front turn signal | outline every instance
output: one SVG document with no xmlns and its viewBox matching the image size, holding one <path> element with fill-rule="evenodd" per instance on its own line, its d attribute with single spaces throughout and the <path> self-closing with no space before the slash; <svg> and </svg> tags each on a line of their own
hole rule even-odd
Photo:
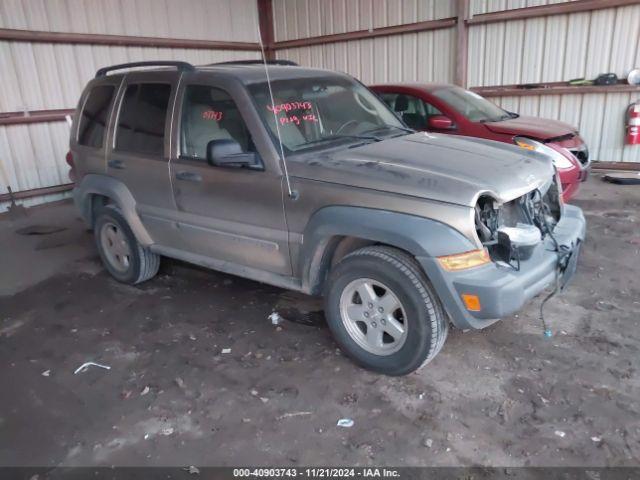
<svg viewBox="0 0 640 480">
<path fill-rule="evenodd" d="M 447 271 L 456 271 L 471 268 L 489 263 L 491 259 L 487 250 L 485 248 L 480 250 L 474 250 L 458 254 L 436 257 L 443 269 Z"/>
<path fill-rule="evenodd" d="M 467 309 L 467 310 L 477 312 L 481 311 L 481 305 L 479 297 L 477 295 L 469 294 L 462 294 L 461 297 Z"/>
</svg>

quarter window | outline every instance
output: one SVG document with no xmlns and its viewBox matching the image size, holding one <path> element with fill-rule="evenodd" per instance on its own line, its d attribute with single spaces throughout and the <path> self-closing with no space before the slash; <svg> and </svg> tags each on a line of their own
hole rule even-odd
<svg viewBox="0 0 640 480">
<path fill-rule="evenodd" d="M 251 152 L 255 150 L 251 137 L 238 109 L 236 104 L 228 93 L 218 88 L 199 85 L 191 85 L 186 88 L 182 112 L 181 145 L 181 157 L 205 160 L 207 145 L 210 141 L 228 139 L 237 141 L 244 152 Z"/>
<path fill-rule="evenodd" d="M 126 89 L 118 121 L 116 136 L 116 149 L 130 152 L 156 156 L 162 156 L 164 149 L 165 126 L 171 89 L 170 84 L 152 83 L 130 84 Z"/>
<path fill-rule="evenodd" d="M 86 101 L 80 117 L 78 132 L 78 144 L 95 148 L 101 148 L 103 144 L 111 103 L 115 92 L 115 87 L 111 85 L 101 85 L 93 88 L 90 92 Z"/>
</svg>

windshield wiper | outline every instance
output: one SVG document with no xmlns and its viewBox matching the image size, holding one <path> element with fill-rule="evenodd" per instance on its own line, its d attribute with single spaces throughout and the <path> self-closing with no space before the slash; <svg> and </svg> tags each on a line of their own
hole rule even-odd
<svg viewBox="0 0 640 480">
<path fill-rule="evenodd" d="M 478 121 L 478 123 L 497 122 L 519 117 L 519 115 L 511 112 L 508 112 L 495 119 L 488 118 L 484 119 Z"/>
<path fill-rule="evenodd" d="M 350 139 L 369 140 L 378 142 L 382 140 L 381 138 L 375 136 L 369 135 L 331 135 L 323 137 L 311 141 L 300 144 L 305 146 L 332 140 L 341 139 Z"/>
<path fill-rule="evenodd" d="M 384 129 L 395 129 L 403 131 L 409 133 L 415 133 L 416 131 L 412 129 L 406 127 L 402 127 L 393 125 L 384 125 L 370 130 L 366 130 L 365 133 L 374 132 Z"/>
</svg>

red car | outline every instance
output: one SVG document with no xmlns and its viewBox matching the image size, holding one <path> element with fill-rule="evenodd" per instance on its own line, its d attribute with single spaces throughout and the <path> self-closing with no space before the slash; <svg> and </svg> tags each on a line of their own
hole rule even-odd
<svg viewBox="0 0 640 480">
<path fill-rule="evenodd" d="M 370 88 L 377 93 L 406 124 L 413 129 L 481 138 L 508 143 L 514 143 L 524 148 L 543 152 L 551 156 L 559 173 L 563 190 L 563 200 L 568 201 L 578 192 L 580 182 L 587 179 L 590 164 L 587 146 L 576 130 L 563 122 L 533 117 L 526 117 L 506 111 L 477 94 L 454 85 L 446 84 L 397 84 L 395 85 L 375 85 Z"/>
</svg>

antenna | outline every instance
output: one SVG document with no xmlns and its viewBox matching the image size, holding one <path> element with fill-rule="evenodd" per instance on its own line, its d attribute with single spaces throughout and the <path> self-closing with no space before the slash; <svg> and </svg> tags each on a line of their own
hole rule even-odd
<svg viewBox="0 0 640 480">
<path fill-rule="evenodd" d="M 290 198 L 294 199 L 298 196 L 292 189 L 282 141 L 276 109 L 272 108 L 280 150 L 281 161 L 286 183 L 288 194 Z M 258 35 L 262 58 L 265 70 L 271 104 L 275 108 L 275 103 L 268 68 L 268 63 L 266 59 L 262 37 L 262 34 L 259 22 L 258 23 Z"/>
</svg>

